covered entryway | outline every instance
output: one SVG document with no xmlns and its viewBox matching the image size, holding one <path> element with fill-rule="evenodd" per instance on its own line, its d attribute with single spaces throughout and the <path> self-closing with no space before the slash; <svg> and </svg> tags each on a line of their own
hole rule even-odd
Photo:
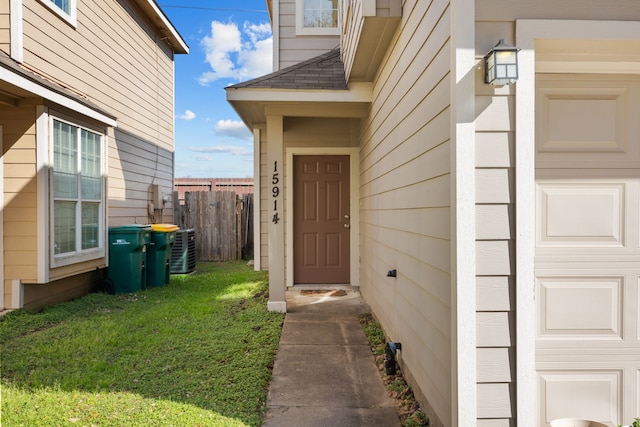
<svg viewBox="0 0 640 427">
<path fill-rule="evenodd" d="M 298 155 L 293 157 L 294 161 L 293 197 L 294 243 L 294 284 L 350 284 L 350 184 L 349 155 Z"/>
<path fill-rule="evenodd" d="M 639 314 L 640 286 L 640 75 L 538 74 L 536 81 L 536 250 L 535 266 L 536 286 L 536 361 L 540 426 L 558 418 L 580 418 L 600 421 L 613 425 L 630 423 L 638 414 L 640 399 L 640 318 Z"/>
</svg>

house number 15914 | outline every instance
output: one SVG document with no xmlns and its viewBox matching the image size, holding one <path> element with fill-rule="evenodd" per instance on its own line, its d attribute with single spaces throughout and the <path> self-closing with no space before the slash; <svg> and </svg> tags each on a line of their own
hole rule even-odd
<svg viewBox="0 0 640 427">
<path fill-rule="evenodd" d="M 274 206 L 274 213 L 272 218 L 272 222 L 276 224 L 280 221 L 278 209 L 278 198 L 280 194 L 279 179 L 279 174 L 278 170 L 277 161 L 274 161 L 274 168 L 272 178 L 272 194 Z"/>
</svg>

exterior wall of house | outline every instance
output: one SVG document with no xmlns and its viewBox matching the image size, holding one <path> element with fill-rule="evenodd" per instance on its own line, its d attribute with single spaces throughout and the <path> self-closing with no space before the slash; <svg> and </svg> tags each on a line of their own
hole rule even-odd
<svg viewBox="0 0 640 427">
<path fill-rule="evenodd" d="M 296 0 L 279 0 L 279 19 L 278 23 L 279 39 L 278 43 L 279 51 L 278 53 L 279 63 L 275 64 L 274 71 L 280 69 L 290 66 L 322 54 L 336 47 L 340 44 L 340 39 L 338 34 L 334 35 L 301 35 L 297 34 L 296 25 Z"/>
<path fill-rule="evenodd" d="M 477 200 L 476 212 L 477 264 L 477 336 L 478 426 L 515 425 L 517 413 L 516 374 L 516 291 L 515 216 L 516 208 L 515 131 L 515 86 L 493 87 L 484 84 L 482 57 L 502 38 L 506 44 L 516 45 L 516 19 L 640 20 L 640 9 L 635 1 L 624 1 L 608 4 L 590 0 L 573 3 L 559 3 L 545 0 L 531 4 L 512 2 L 505 3 L 492 0 L 476 0 L 476 53 L 479 63 L 476 79 L 476 162 Z"/>
<path fill-rule="evenodd" d="M 41 102 L 35 98 L 22 107 L 3 107 L 0 111 L 0 125 L 3 131 L 3 163 L 4 169 L 3 184 L 3 231 L 4 239 L 3 264 L 4 268 L 3 283 L 4 299 L 5 303 L 22 300 L 25 308 L 39 308 L 41 303 L 53 301 L 58 297 L 65 299 L 83 294 L 96 283 L 96 270 L 105 266 L 106 260 L 101 258 L 49 270 L 48 280 L 54 283 L 57 279 L 78 275 L 72 281 L 76 286 L 62 282 L 49 286 L 25 287 L 23 297 L 17 297 L 14 293 L 20 291 L 15 282 L 25 285 L 39 283 L 42 260 L 39 251 L 43 241 L 47 247 L 48 238 L 38 235 L 39 215 L 47 215 L 38 211 L 45 196 L 39 195 L 39 175 L 47 176 L 48 171 L 37 171 L 37 159 L 38 155 L 36 121 L 39 107 L 34 104 Z M 85 272 L 94 272 L 88 275 L 81 275 Z"/>
<path fill-rule="evenodd" d="M 117 119 L 118 127 L 108 129 L 106 134 L 107 196 L 107 226 L 135 223 L 173 222 L 173 160 L 173 104 L 173 52 L 146 15 L 134 2 L 106 0 L 77 3 L 77 26 L 71 25 L 38 0 L 23 0 L 21 8 L 22 18 L 22 66 L 84 98 Z M 25 107 L 3 107 L 0 119 L 4 136 L 4 237 L 4 301 L 10 301 L 18 283 L 25 284 L 23 306 L 32 308 L 85 293 L 100 279 L 108 259 L 104 258 L 48 269 L 48 237 L 39 235 L 48 228 L 37 228 L 35 224 L 46 224 L 49 214 L 46 190 L 47 171 L 36 171 L 36 165 L 48 162 L 39 151 L 48 142 L 36 129 L 37 111 L 53 113 L 78 124 L 92 122 L 87 117 L 45 100 L 35 98 L 22 103 Z M 0 8 L 0 48 L 7 54 L 11 53 L 9 2 L 3 2 Z M 169 202 L 149 210 L 153 185 L 159 185 L 162 193 L 168 196 Z M 13 215 L 16 209 L 20 210 L 19 216 Z"/>
<path fill-rule="evenodd" d="M 448 1 L 425 2 L 420 0 L 408 0 L 403 3 L 402 20 L 374 83 L 374 92 L 370 115 L 361 128 L 360 222 L 361 232 L 361 291 L 391 340 L 403 343 L 400 360 L 427 404 L 427 410 L 433 425 L 452 425 L 451 244 L 450 173 L 451 125 L 450 102 L 450 13 Z M 388 269 L 397 269 L 397 278 L 386 278 Z"/>
<path fill-rule="evenodd" d="M 514 151 L 515 128 L 514 113 L 514 86 L 504 86 L 496 89 L 484 83 L 484 67 L 477 67 L 476 78 L 476 188 L 477 334 L 477 353 L 478 409 L 479 425 L 495 425 L 501 420 L 505 422 L 515 416 L 515 342 L 515 282 L 514 257 L 515 251 L 514 214 L 515 210 Z"/>
<path fill-rule="evenodd" d="M 36 163 L 35 107 L 29 106 L 20 108 L 4 107 L 0 109 L 0 122 L 3 132 L 2 138 L 3 144 L 2 154 L 4 166 L 4 202 L 2 207 L 4 220 L 4 250 L 2 256 L 4 271 L 4 300 L 7 307 L 12 297 L 12 279 L 19 278 L 28 281 L 35 281 L 37 277 L 37 200 Z"/>
<path fill-rule="evenodd" d="M 133 4 L 106 0 L 91 2 L 78 2 L 78 27 L 73 28 L 59 18 L 37 0 L 24 0 L 24 62 L 37 71 L 85 96 L 118 119 L 118 128 L 109 139 L 108 163 L 109 167 L 109 225 L 156 222 L 157 217 L 171 223 L 173 214 L 172 199 L 152 215 L 147 214 L 151 184 L 159 184 L 163 193 L 171 194 L 173 190 L 173 54 Z"/>
<path fill-rule="evenodd" d="M 350 77 L 359 43 L 366 43 L 385 44 L 384 38 L 390 35 L 384 35 L 389 29 L 382 25 L 373 25 L 374 30 L 367 32 L 364 28 L 366 19 L 382 22 L 387 21 L 387 18 L 397 15 L 393 3 L 397 0 L 352 0 L 341 2 L 341 15 L 344 23 L 347 27 L 343 32 L 341 43 L 341 53 L 344 65 L 346 75 Z"/>
<path fill-rule="evenodd" d="M 10 34 L 10 1 L 0 3 L 0 50 L 5 52 L 9 52 Z"/>
<path fill-rule="evenodd" d="M 361 34 L 364 23 L 364 0 L 357 1 L 346 1 L 341 4 L 341 15 L 343 18 L 343 25 L 348 26 L 343 33 L 343 38 L 341 41 L 341 52 L 345 70 L 345 74 L 349 76 L 349 72 L 352 67 L 358 42 L 358 36 Z"/>
</svg>

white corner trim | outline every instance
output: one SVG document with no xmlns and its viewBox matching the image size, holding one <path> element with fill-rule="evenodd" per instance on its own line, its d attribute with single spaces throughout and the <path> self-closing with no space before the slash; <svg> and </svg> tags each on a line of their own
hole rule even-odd
<svg viewBox="0 0 640 427">
<path fill-rule="evenodd" d="M 47 107 L 41 106 L 36 106 L 36 166 L 37 210 L 36 235 L 38 236 L 36 249 L 37 253 L 37 283 L 49 283 L 49 250 L 50 238 L 49 219 L 54 214 L 51 212 L 49 188 L 49 176 L 50 170 L 49 151 L 50 147 L 49 138 L 49 112 Z"/>
<path fill-rule="evenodd" d="M 11 0 L 10 7 L 10 55 L 13 60 L 22 63 L 23 61 L 23 23 L 22 0 Z"/>
<path fill-rule="evenodd" d="M 15 279 L 10 283 L 12 283 L 11 306 L 6 308 L 17 309 L 23 308 L 23 302 L 24 288 L 20 280 Z"/>
<path fill-rule="evenodd" d="M 451 69 L 454 77 L 451 81 L 450 93 L 451 105 L 451 152 L 450 156 L 451 186 L 450 198 L 451 214 L 451 355 L 452 362 L 451 371 L 452 390 L 450 399 L 452 403 L 451 426 L 475 426 L 478 421 L 477 385 L 476 290 L 476 205 L 475 122 L 476 118 L 475 101 L 475 69 L 476 65 L 475 50 L 469 47 L 475 46 L 475 10 L 473 2 L 465 0 L 453 0 L 452 5 L 452 45 Z"/>
<path fill-rule="evenodd" d="M 350 251 L 350 286 L 359 286 L 359 262 L 360 258 L 359 243 L 359 201 L 360 197 L 359 190 L 359 164 L 359 147 L 287 147 L 285 151 L 286 175 L 285 179 L 286 183 L 285 193 L 287 218 L 289 219 L 286 224 L 286 287 L 294 286 L 294 244 L 293 217 L 293 155 L 348 155 L 350 159 L 350 221 L 351 226 Z"/>
<path fill-rule="evenodd" d="M 519 78 L 516 84 L 516 257 L 516 281 L 517 285 L 516 302 L 516 369 L 518 373 L 517 382 L 517 425 L 524 427 L 536 427 L 538 418 L 537 405 L 535 359 L 536 322 L 535 299 L 535 214 L 531 206 L 535 206 L 535 77 L 536 70 L 535 47 L 535 39 L 640 40 L 640 22 L 620 21 L 550 20 L 516 20 L 516 45 L 521 48 L 519 55 Z"/>
<path fill-rule="evenodd" d="M 522 48 L 518 55 L 519 67 L 519 78 L 516 84 L 516 147 L 515 151 L 516 219 L 516 359 L 517 385 L 517 424 L 524 427 L 535 427 L 537 420 L 537 405 L 535 363 L 535 282 L 534 267 L 535 245 L 535 213 L 531 207 L 535 205 L 535 119 L 535 56 L 533 48 Z M 518 47 L 522 41 L 517 39 Z"/>
</svg>

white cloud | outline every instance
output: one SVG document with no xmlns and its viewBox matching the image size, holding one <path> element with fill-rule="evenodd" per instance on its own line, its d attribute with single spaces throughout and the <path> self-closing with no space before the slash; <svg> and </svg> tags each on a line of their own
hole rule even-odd
<svg viewBox="0 0 640 427">
<path fill-rule="evenodd" d="M 214 160 L 214 157 L 207 154 L 198 154 L 200 155 L 193 156 L 193 160 L 197 161 L 206 162 L 210 162 Z"/>
<path fill-rule="evenodd" d="M 178 116 L 177 118 L 180 119 L 188 121 L 192 120 L 196 117 L 195 113 L 190 110 L 187 109 L 183 114 Z"/>
<path fill-rule="evenodd" d="M 253 154 L 252 150 L 245 147 L 229 145 L 218 145 L 216 146 L 194 147 L 189 147 L 189 150 L 200 154 L 194 157 L 197 160 L 211 160 L 210 156 L 207 155 L 207 153 L 220 154 L 230 154 L 236 156 L 248 156 Z"/>
<path fill-rule="evenodd" d="M 204 73 L 198 78 L 199 84 L 206 85 L 221 78 L 231 78 L 239 81 L 246 80 L 272 72 L 272 36 L 269 24 L 258 24 L 244 23 L 242 33 L 235 23 L 231 22 L 226 24 L 214 20 L 211 24 L 211 34 L 206 36 L 200 41 L 204 50 L 206 59 L 212 70 Z"/>
<path fill-rule="evenodd" d="M 250 131 L 242 121 L 226 120 L 219 120 L 216 124 L 214 128 L 215 132 L 219 135 L 228 136 L 241 139 L 251 139 L 252 136 Z"/>
</svg>

